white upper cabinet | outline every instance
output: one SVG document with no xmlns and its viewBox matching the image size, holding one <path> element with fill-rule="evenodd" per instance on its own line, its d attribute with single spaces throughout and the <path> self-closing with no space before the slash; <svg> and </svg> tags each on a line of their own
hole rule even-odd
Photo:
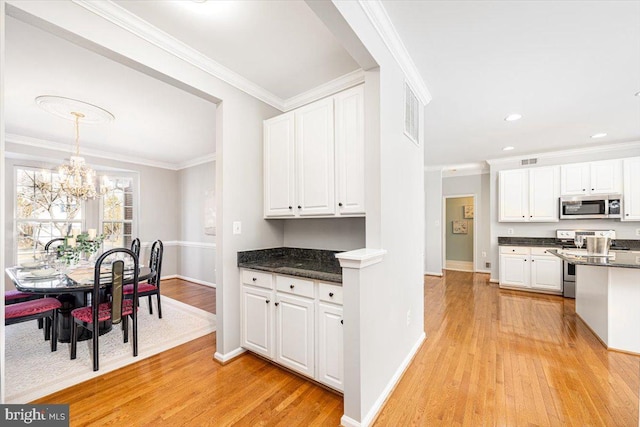
<svg viewBox="0 0 640 427">
<path fill-rule="evenodd" d="M 335 136 L 336 158 L 336 192 L 337 212 L 342 215 L 353 214 L 365 214 L 364 197 L 364 86 L 359 86 L 335 95 Z"/>
<path fill-rule="evenodd" d="M 499 178 L 500 191 L 499 198 L 499 222 L 558 222 L 558 166 L 536 168 L 499 171 Z"/>
<path fill-rule="evenodd" d="M 522 169 L 520 170 L 507 170 L 499 172 L 500 196 L 500 221 L 525 221 L 529 211 L 528 204 L 528 170 Z"/>
<path fill-rule="evenodd" d="M 295 111 L 296 139 L 296 163 L 297 167 L 298 203 L 297 207 L 299 215 L 327 215 L 335 213 L 335 189 L 334 124 L 333 97 L 303 107 Z"/>
<path fill-rule="evenodd" d="M 623 209 L 624 213 L 622 219 L 626 221 L 640 221 L 640 157 L 624 159 L 624 181 L 623 204 Z"/>
<path fill-rule="evenodd" d="M 561 168 L 561 192 L 562 196 L 580 195 L 621 193 L 622 189 L 622 164 L 621 160 L 608 160 L 602 161 L 564 165 Z"/>
<path fill-rule="evenodd" d="M 264 134 L 264 213 L 265 217 L 280 216 L 294 216 L 295 191 L 294 124 L 294 114 L 291 112 L 265 121 L 263 126 Z"/>
<path fill-rule="evenodd" d="M 310 104 L 264 122 L 264 214 L 265 218 L 355 216 L 364 214 L 364 90 L 362 85 Z"/>
</svg>

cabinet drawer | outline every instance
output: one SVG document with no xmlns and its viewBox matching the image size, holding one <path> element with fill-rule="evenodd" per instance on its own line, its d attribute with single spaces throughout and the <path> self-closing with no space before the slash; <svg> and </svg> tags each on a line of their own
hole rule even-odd
<svg viewBox="0 0 640 427">
<path fill-rule="evenodd" d="M 319 282 L 319 297 L 320 301 L 330 302 L 342 305 L 343 303 L 343 290 L 342 286 L 335 285 Z"/>
<path fill-rule="evenodd" d="M 261 287 L 269 289 L 273 289 L 272 274 L 268 273 L 260 272 L 252 270 L 242 270 L 242 283 L 245 284 Z"/>
<path fill-rule="evenodd" d="M 280 292 L 284 292 L 292 294 L 306 297 L 310 298 L 314 298 L 314 285 L 313 281 L 311 281 L 294 277 L 276 275 L 276 289 Z"/>
<path fill-rule="evenodd" d="M 537 247 L 533 247 L 529 250 L 531 250 L 531 255 L 543 255 L 554 256 L 545 251 L 549 249 L 558 249 L 556 248 L 547 248 Z"/>
<path fill-rule="evenodd" d="M 528 255 L 529 253 L 529 248 L 527 247 L 511 246 L 501 246 L 500 249 L 500 254 L 509 254 Z"/>
</svg>

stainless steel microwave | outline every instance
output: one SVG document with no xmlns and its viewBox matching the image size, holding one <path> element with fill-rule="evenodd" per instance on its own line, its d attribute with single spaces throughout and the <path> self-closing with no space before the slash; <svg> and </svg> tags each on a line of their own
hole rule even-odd
<svg viewBox="0 0 640 427">
<path fill-rule="evenodd" d="M 612 194 L 610 195 L 580 196 L 564 197 L 560 197 L 560 219 L 620 219 L 622 212 L 622 196 L 619 194 Z"/>
</svg>

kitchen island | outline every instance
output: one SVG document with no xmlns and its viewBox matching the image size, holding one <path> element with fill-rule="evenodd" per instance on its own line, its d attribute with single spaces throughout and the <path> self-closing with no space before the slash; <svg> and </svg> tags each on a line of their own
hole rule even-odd
<svg viewBox="0 0 640 427">
<path fill-rule="evenodd" d="M 604 344 L 609 349 L 640 354 L 640 252 L 632 251 L 613 251 L 607 256 L 589 256 L 584 252 L 573 250 L 549 250 L 548 252 L 576 266 L 576 313 Z"/>
</svg>

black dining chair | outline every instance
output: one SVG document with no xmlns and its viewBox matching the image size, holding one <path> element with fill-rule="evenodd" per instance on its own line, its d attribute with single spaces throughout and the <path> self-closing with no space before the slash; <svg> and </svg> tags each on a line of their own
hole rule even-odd
<svg viewBox="0 0 640 427">
<path fill-rule="evenodd" d="M 66 238 L 55 238 L 50 240 L 44 245 L 45 252 L 49 252 L 50 248 L 52 250 L 57 248 L 60 245 L 64 243 L 65 239 Z"/>
<path fill-rule="evenodd" d="M 134 238 L 131 245 L 131 251 L 135 253 L 139 260 L 140 256 L 141 243 L 139 238 Z"/>
<path fill-rule="evenodd" d="M 147 281 L 147 283 L 140 283 L 138 287 L 138 297 L 148 296 L 149 313 L 153 315 L 152 300 L 152 296 L 155 295 L 157 299 L 158 313 L 159 318 L 162 318 L 160 287 L 160 283 L 163 254 L 163 244 L 161 240 L 157 240 L 152 244 L 149 261 L 149 266 L 154 272 L 154 276 Z M 124 293 L 127 298 L 132 297 L 133 291 L 132 285 L 126 285 L 124 288 Z"/>
<path fill-rule="evenodd" d="M 6 306 L 5 309 L 5 326 L 33 320 L 38 320 L 45 319 L 45 340 L 50 338 L 51 344 L 51 352 L 57 351 L 58 310 L 63 305 L 55 298 L 40 298 L 35 300 L 20 302 Z M 49 337 L 49 330 L 51 335 Z"/>
<path fill-rule="evenodd" d="M 128 342 L 128 317 L 132 318 L 133 346 L 133 357 L 138 356 L 137 323 L 137 309 L 132 302 L 137 300 L 138 294 L 138 277 L 139 265 L 138 258 L 133 251 L 125 248 L 116 248 L 103 253 L 96 262 L 94 269 L 94 279 L 91 302 L 91 306 L 75 309 L 70 313 L 73 318 L 71 336 L 71 360 L 76 358 L 78 332 L 78 327 L 82 327 L 92 332 L 93 356 L 93 371 L 99 370 L 99 335 L 100 322 L 106 322 L 110 321 L 113 326 L 122 323 L 123 337 L 124 344 Z M 124 268 L 125 262 L 121 259 L 116 259 L 111 265 L 111 270 L 108 276 L 101 275 L 102 264 L 107 258 L 114 259 L 119 253 L 133 261 L 132 279 L 133 299 L 125 299 L 123 295 L 124 279 L 126 273 Z M 106 302 L 101 302 L 102 286 L 110 288 L 110 292 L 105 292 Z"/>
</svg>

